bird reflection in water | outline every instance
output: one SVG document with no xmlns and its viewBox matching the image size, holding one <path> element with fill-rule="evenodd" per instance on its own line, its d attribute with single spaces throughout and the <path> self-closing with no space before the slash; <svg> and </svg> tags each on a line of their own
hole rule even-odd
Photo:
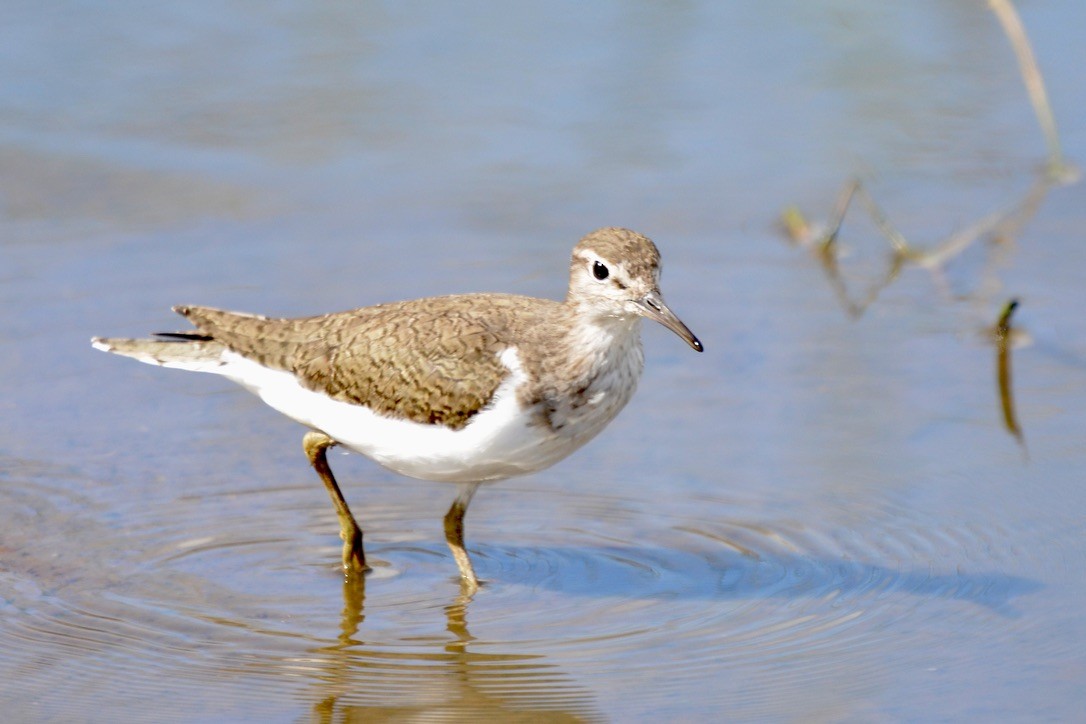
<svg viewBox="0 0 1086 724">
<path fill-rule="evenodd" d="M 365 619 L 365 577 L 347 577 L 343 585 L 344 604 L 337 643 L 313 651 L 313 662 L 320 670 L 317 677 L 320 699 L 313 707 L 313 720 L 322 723 L 371 721 L 381 719 L 425 718 L 480 720 L 515 717 L 517 721 L 577 722 L 601 719 L 591 694 L 538 655 L 489 653 L 471 651 L 475 639 L 468 630 L 467 615 L 474 595 L 466 585 L 445 610 L 447 636 L 419 636 L 411 641 L 367 642 L 360 631 Z"/>
</svg>

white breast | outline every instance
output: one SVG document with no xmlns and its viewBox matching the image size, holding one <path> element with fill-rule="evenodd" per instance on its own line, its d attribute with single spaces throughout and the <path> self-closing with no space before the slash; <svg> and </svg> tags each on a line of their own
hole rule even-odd
<svg viewBox="0 0 1086 724">
<path fill-rule="evenodd" d="M 551 400 L 551 422 L 558 432 L 573 439 L 575 449 L 594 437 L 624 408 L 635 392 L 643 367 L 643 355 L 640 340 L 638 319 L 628 323 L 618 322 L 605 326 L 588 323 L 573 331 L 578 337 L 575 342 L 576 348 L 582 349 L 582 356 L 590 361 L 588 380 L 572 384 L 574 389 L 583 392 Z"/>
</svg>

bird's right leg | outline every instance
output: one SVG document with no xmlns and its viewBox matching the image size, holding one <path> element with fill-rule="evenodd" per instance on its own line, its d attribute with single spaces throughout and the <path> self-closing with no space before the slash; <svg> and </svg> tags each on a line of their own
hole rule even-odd
<svg viewBox="0 0 1086 724">
<path fill-rule="evenodd" d="M 462 582 L 468 592 L 473 594 L 479 587 L 479 582 L 464 544 L 463 531 L 463 519 L 468 506 L 478 487 L 479 483 L 463 484 L 457 497 L 444 517 L 444 527 L 447 543 L 459 568 Z"/>
</svg>

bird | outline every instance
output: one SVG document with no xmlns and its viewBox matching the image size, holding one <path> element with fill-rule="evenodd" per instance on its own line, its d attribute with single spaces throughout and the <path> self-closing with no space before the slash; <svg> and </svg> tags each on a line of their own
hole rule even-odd
<svg viewBox="0 0 1086 724">
<path fill-rule="evenodd" d="M 562 301 L 501 293 L 458 294 L 379 304 L 320 316 L 278 318 L 198 306 L 173 307 L 195 327 L 192 331 L 157 333 L 142 339 L 92 337 L 93 347 L 157 366 L 221 375 L 256 394 L 270 407 L 308 428 L 302 439 L 304 454 L 331 496 L 339 521 L 344 575 L 361 577 L 368 569 L 363 547 L 363 534 L 327 461 L 327 451 L 338 444 L 404 476 L 459 485 L 457 494 L 443 520 L 446 540 L 467 591 L 477 591 L 480 582 L 464 543 L 464 516 L 479 486 L 550 468 L 596 436 L 632 398 L 645 362 L 640 334 L 642 318 L 663 324 L 699 353 L 704 345 L 668 307 L 660 290 L 661 256 L 652 239 L 626 228 L 605 227 L 585 235 L 571 251 L 568 292 Z"/>
</svg>

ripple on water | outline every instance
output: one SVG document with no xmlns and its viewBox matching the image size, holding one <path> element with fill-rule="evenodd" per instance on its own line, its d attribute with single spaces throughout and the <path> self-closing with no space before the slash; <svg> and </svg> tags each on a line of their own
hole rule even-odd
<svg viewBox="0 0 1086 724">
<path fill-rule="evenodd" d="M 405 504 L 375 504 L 361 511 L 374 570 L 363 585 L 340 584 L 335 517 L 309 484 L 180 499 L 167 511 L 146 510 L 134 502 L 92 503 L 45 481 L 56 472 L 5 479 L 0 498 L 11 524 L 2 537 L 0 644 L 22 685 L 14 700 L 27 707 L 51 701 L 57 715 L 87 707 L 156 706 L 167 700 L 180 712 L 232 715 L 282 712 L 285 705 L 319 714 L 461 716 L 514 711 L 521 717 L 598 719 L 597 696 L 620 688 L 630 709 L 728 669 L 744 671 L 746 713 L 766 712 L 770 687 L 781 696 L 824 679 L 840 689 L 841 660 L 892 645 L 883 635 L 907 619 L 906 629 L 938 635 L 950 604 L 986 636 L 1007 636 L 1005 620 L 1016 615 L 1014 600 L 1036 584 L 999 573 L 1003 533 L 996 523 L 949 525 L 892 501 L 861 511 L 809 503 L 795 516 L 755 499 L 702 497 L 649 509 L 639 500 L 523 488 L 492 493 L 469 519 L 469 544 L 486 585 L 472 600 L 461 595 L 440 532 L 440 515 Z M 724 682 L 705 699 L 739 695 Z M 629 681 L 655 681 L 652 687 L 629 691 Z"/>
</svg>

